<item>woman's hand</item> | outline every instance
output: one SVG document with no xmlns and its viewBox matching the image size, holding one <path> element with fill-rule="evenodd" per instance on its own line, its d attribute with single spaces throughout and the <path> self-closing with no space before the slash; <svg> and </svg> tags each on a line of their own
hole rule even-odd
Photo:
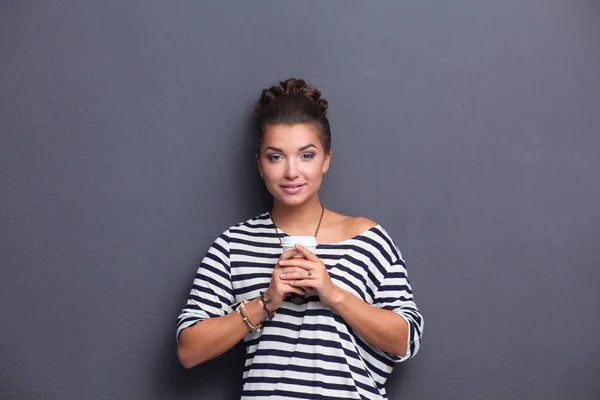
<svg viewBox="0 0 600 400">
<path fill-rule="evenodd" d="M 290 293 L 296 293 L 300 295 L 304 294 L 303 290 L 299 287 L 295 287 L 289 284 L 289 282 L 282 280 L 280 276 L 284 268 L 280 264 L 298 255 L 299 251 L 295 249 L 290 249 L 281 255 L 274 269 L 270 283 L 265 295 L 265 300 L 270 300 L 270 301 L 267 307 L 270 311 L 275 311 L 281 306 L 286 296 Z"/>
<path fill-rule="evenodd" d="M 341 297 L 340 288 L 333 283 L 329 275 L 325 265 L 315 254 L 299 244 L 296 244 L 296 250 L 305 258 L 295 258 L 289 257 L 284 260 L 282 259 L 278 264 L 283 267 L 279 271 L 281 281 L 288 283 L 292 287 L 296 287 L 315 288 L 320 299 L 324 304 L 331 305 L 337 301 L 337 299 Z"/>
</svg>

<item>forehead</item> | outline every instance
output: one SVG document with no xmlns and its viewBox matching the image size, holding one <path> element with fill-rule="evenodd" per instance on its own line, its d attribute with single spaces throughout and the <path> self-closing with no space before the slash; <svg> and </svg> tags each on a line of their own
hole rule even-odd
<svg viewBox="0 0 600 400">
<path fill-rule="evenodd" d="M 288 125 L 279 124 L 275 125 L 272 125 L 267 128 L 263 140 L 263 148 L 270 146 L 275 147 L 294 150 L 299 148 L 308 144 L 312 144 L 318 147 L 321 147 L 320 135 L 316 127 L 312 124 L 300 124 Z"/>
</svg>

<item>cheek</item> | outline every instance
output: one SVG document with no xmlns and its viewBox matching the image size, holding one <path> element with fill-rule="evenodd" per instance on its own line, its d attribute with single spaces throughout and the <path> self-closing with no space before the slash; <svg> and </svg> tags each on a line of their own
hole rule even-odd
<svg viewBox="0 0 600 400">
<path fill-rule="evenodd" d="M 261 157 L 261 158 L 257 160 L 258 165 L 260 169 L 263 173 L 265 173 L 269 170 L 270 166 L 270 163 L 265 159 Z"/>
<path fill-rule="evenodd" d="M 281 173 L 278 171 L 277 164 L 270 163 L 266 162 L 262 162 L 264 163 L 261 163 L 261 169 L 265 178 L 266 179 L 270 178 L 275 177 Z"/>
<path fill-rule="evenodd" d="M 315 174 L 321 175 L 322 173 L 325 162 L 325 160 L 321 159 L 317 160 L 315 160 L 315 162 L 310 164 L 312 164 L 312 169 L 313 169 Z"/>
<path fill-rule="evenodd" d="M 322 162 L 314 162 L 316 163 L 311 163 L 309 167 L 307 168 L 306 169 L 305 175 L 311 179 L 312 180 L 320 180 L 322 176 L 322 172 L 323 164 Z"/>
<path fill-rule="evenodd" d="M 261 167 L 263 174 L 264 179 L 264 183 L 269 190 L 277 187 L 278 183 L 283 179 L 284 171 L 281 163 L 261 162 Z"/>
</svg>

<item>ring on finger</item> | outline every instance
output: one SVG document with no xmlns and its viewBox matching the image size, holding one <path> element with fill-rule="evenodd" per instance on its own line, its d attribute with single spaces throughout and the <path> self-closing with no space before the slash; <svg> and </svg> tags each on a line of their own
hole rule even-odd
<svg viewBox="0 0 600 400">
<path fill-rule="evenodd" d="M 282 273 L 285 274 L 286 274 L 286 268 L 283 268 Z"/>
<path fill-rule="evenodd" d="M 309 277 L 313 275 L 312 272 L 313 271 L 308 271 L 308 275 Z"/>
</svg>

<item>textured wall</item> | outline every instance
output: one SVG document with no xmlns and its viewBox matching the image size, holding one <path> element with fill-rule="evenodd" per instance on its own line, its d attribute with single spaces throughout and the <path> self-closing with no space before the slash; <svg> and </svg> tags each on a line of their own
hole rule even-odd
<svg viewBox="0 0 600 400">
<path fill-rule="evenodd" d="M 600 7 L 597 2 L 568 0 L 316 2 L 105 1 L 3 1 L 0 11 L 0 399 L 233 399 L 238 396 L 242 362 L 241 348 L 188 372 L 178 365 L 175 355 L 175 319 L 184 302 L 197 266 L 211 241 L 228 226 L 265 210 L 266 199 L 253 164 L 250 110 L 260 88 L 285 77 L 301 76 L 321 87 L 330 101 L 334 159 L 321 194 L 325 205 L 340 212 L 365 215 L 382 223 L 398 242 L 407 260 L 417 299 L 427 321 L 422 351 L 414 360 L 398 367 L 388 384 L 390 399 L 592 399 L 600 392 L 600 78 Z"/>
</svg>

